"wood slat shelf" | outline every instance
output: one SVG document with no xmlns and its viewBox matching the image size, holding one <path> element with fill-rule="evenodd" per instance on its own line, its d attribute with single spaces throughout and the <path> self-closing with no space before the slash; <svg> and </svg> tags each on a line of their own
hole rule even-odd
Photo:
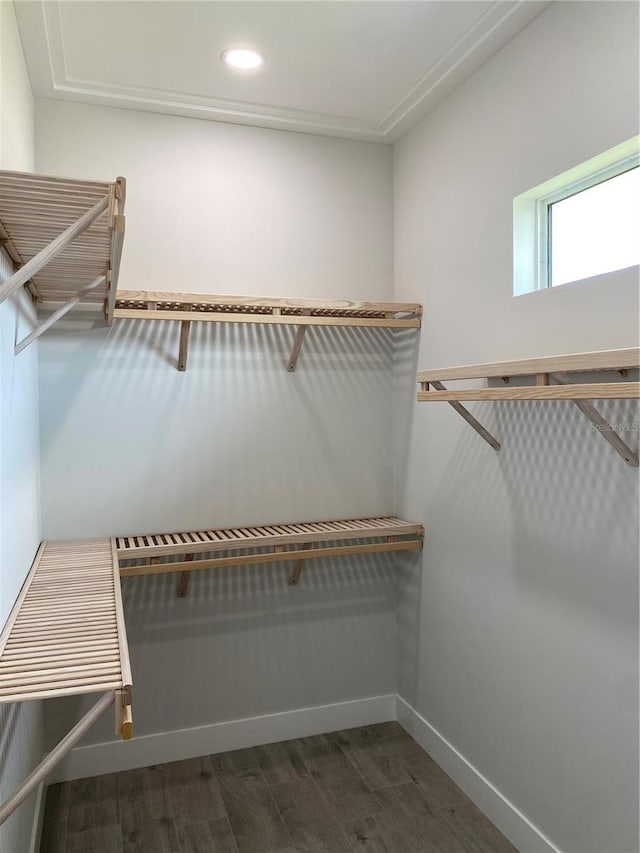
<svg viewBox="0 0 640 853">
<path fill-rule="evenodd" d="M 569 400 L 574 402 L 602 435 L 630 466 L 638 468 L 638 456 L 589 401 L 600 399 L 640 399 L 640 382 L 627 380 L 628 371 L 640 369 L 640 348 L 623 349 L 571 354 L 560 356 L 534 358 L 420 371 L 416 377 L 422 389 L 417 394 L 418 402 L 446 401 L 497 451 L 501 445 L 460 402 L 465 401 L 484 400 L 497 401 L 522 400 Z M 448 389 L 443 385 L 443 381 L 503 379 L 504 387 L 464 388 Z M 621 375 L 609 381 L 584 382 L 584 374 L 616 371 Z M 535 385 L 511 385 L 510 380 L 514 378 L 535 377 Z"/>
<path fill-rule="evenodd" d="M 11 278 L 0 286 L 0 303 L 24 284 L 37 303 L 50 307 L 62 305 L 58 317 L 79 303 L 98 306 L 103 305 L 107 322 L 112 323 L 124 233 L 126 185 L 125 179 L 120 177 L 113 182 L 86 181 L 7 171 L 0 171 L 0 242 L 10 256 L 16 270 Z"/>
<path fill-rule="evenodd" d="M 269 298 L 191 293 L 118 290 L 116 297 L 114 317 L 124 319 L 181 321 L 181 329 L 178 370 L 185 371 L 191 322 L 257 323 L 276 325 L 295 325 L 297 330 L 288 364 L 289 373 L 295 370 L 307 328 L 311 326 L 327 326 L 393 328 L 419 328 L 421 324 L 422 306 L 418 304 L 359 301 Z"/>
<path fill-rule="evenodd" d="M 419 328 L 422 306 L 417 304 L 337 300 L 319 300 L 272 298 L 218 295 L 199 293 L 160 292 L 119 290 L 116 295 L 116 305 L 115 316 L 120 318 L 165 320 L 189 318 L 198 321 L 227 322 L 246 322 L 300 325 L 380 326 L 394 328 Z"/>
<path fill-rule="evenodd" d="M 224 528 L 182 533 L 137 535 L 115 538 L 121 577 L 163 573 L 181 573 L 177 594 L 183 598 L 187 591 L 190 572 L 199 569 L 277 562 L 295 561 L 296 565 L 290 578 L 290 584 L 297 584 L 305 560 L 323 557 L 405 550 L 417 550 L 423 547 L 424 527 L 393 517 L 370 518 L 308 523 L 293 523 L 234 528 Z M 195 561 L 195 554 L 212 554 L 240 549 L 263 549 L 261 553 L 212 557 Z M 161 558 L 184 554 L 184 562 L 161 562 Z M 135 565 L 124 565 L 143 558 L 149 562 Z M 314 547 L 320 543 L 331 543 L 321 547 Z"/>
<path fill-rule="evenodd" d="M 111 539 L 68 541 L 42 542 L 15 604 L 0 637 L 0 704 L 14 703 L 58 697 L 99 693 L 104 694 L 72 729 L 44 758 L 22 783 L 16 792 L 0 805 L 1 825 L 47 777 L 51 770 L 73 747 L 115 701 L 116 711 L 116 734 L 128 740 L 132 734 L 132 683 L 115 542 Z"/>
<path fill-rule="evenodd" d="M 129 706 L 132 682 L 115 547 L 110 539 L 98 539 L 61 542 L 42 542 L 32 567 L 0 638 L 0 704 L 71 695 L 110 691 L 126 692 Z"/>
</svg>

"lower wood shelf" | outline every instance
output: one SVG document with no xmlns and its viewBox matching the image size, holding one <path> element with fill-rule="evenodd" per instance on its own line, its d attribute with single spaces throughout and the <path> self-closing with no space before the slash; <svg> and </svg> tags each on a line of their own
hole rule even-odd
<svg viewBox="0 0 640 853">
<path fill-rule="evenodd" d="M 73 695 L 99 693 L 104 694 L 91 709 L 25 780 L 16 793 L 0 806 L 0 824 L 10 816 L 93 724 L 116 701 L 116 732 L 127 740 L 132 735 L 132 682 L 115 543 L 106 539 L 42 542 L 33 564 L 0 638 L 0 703 L 14 703 Z"/>
<path fill-rule="evenodd" d="M 132 682 L 116 555 L 111 540 L 107 539 L 43 542 L 0 639 L 0 703 L 14 702 L 112 690 L 131 691 Z"/>
<path fill-rule="evenodd" d="M 419 549 L 423 547 L 424 527 L 395 517 L 370 518 L 308 523 L 292 523 L 246 527 L 212 529 L 193 532 L 136 535 L 116 538 L 121 577 L 181 572 L 177 593 L 180 598 L 186 595 L 191 571 L 203 569 L 281 562 L 296 562 L 288 582 L 294 586 L 299 580 L 305 561 L 316 558 Z M 260 549 L 260 553 L 229 556 L 228 552 L 241 549 Z M 184 554 L 182 562 L 160 560 Z M 207 554 L 206 558 L 195 559 L 197 554 Z M 142 557 L 148 562 L 138 563 Z M 225 556 L 212 556 L 217 553 Z"/>
</svg>

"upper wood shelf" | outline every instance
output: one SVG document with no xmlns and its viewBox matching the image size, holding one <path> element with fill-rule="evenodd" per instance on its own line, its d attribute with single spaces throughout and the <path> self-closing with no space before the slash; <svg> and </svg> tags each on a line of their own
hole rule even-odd
<svg viewBox="0 0 640 853">
<path fill-rule="evenodd" d="M 476 379 L 508 379 L 512 377 L 541 376 L 559 373 L 579 373 L 611 370 L 624 371 L 640 367 L 640 348 L 628 348 L 626 349 L 570 354 L 566 355 L 461 366 L 418 372 L 417 379 L 420 384 L 453 380 Z M 532 399 L 545 399 L 545 394 L 551 399 L 565 398 L 570 399 L 581 392 L 576 388 L 560 388 L 547 384 L 536 389 L 519 387 L 492 389 L 473 389 L 472 396 L 465 396 L 470 390 L 434 391 L 424 390 L 419 393 L 418 400 L 512 399 L 523 399 L 530 393 Z M 628 397 L 638 395 L 637 388 L 632 392 L 637 383 L 624 383 L 630 387 L 626 389 L 622 383 L 596 383 L 605 397 L 616 396 Z M 485 397 L 477 397 L 477 392 L 490 395 Z M 493 396 L 498 389 L 501 394 Z"/>
<path fill-rule="evenodd" d="M 471 365 L 420 371 L 416 377 L 422 389 L 417 394 L 418 401 L 446 401 L 496 450 L 500 449 L 500 444 L 461 403 L 461 401 L 486 400 L 572 400 L 602 435 L 630 466 L 638 467 L 638 455 L 624 441 L 616 429 L 609 424 L 589 401 L 600 399 L 635 399 L 640 397 L 640 382 L 626 380 L 628 370 L 640 368 L 640 348 L 621 349 Z M 479 379 L 491 380 L 502 379 L 504 384 L 500 387 L 466 388 L 447 389 L 442 382 L 450 380 L 475 380 Z M 616 378 L 609 381 L 585 382 L 585 374 L 616 370 L 624 379 Z M 511 378 L 535 377 L 535 385 L 512 385 Z"/>
<path fill-rule="evenodd" d="M 116 296 L 114 317 L 124 319 L 181 321 L 178 368 L 182 372 L 186 369 L 190 328 L 191 322 L 226 322 L 292 325 L 297 327 L 288 364 L 289 373 L 295 371 L 307 328 L 311 326 L 334 326 L 400 328 L 420 328 L 421 322 L 422 306 L 418 304 L 336 300 L 316 300 L 220 295 L 196 293 L 134 291 L 119 290 Z"/>
<path fill-rule="evenodd" d="M 397 328 L 408 327 L 415 328 L 420 327 L 421 305 L 415 304 L 337 300 L 314 300 L 221 295 L 197 293 L 160 292 L 119 290 L 116 295 L 115 318 L 155 320 L 185 320 L 219 322 L 246 322 L 272 324 L 305 325 L 360 326 Z"/>
<path fill-rule="evenodd" d="M 8 281 L 0 285 L 0 303 L 24 284 L 37 302 L 52 307 L 62 303 L 62 307 L 28 339 L 28 344 L 76 304 L 103 305 L 108 323 L 112 321 L 124 233 L 125 178 L 117 178 L 113 183 L 69 179 L 26 173 L 0 171 L 0 241 L 13 261 L 15 272 Z"/>
</svg>

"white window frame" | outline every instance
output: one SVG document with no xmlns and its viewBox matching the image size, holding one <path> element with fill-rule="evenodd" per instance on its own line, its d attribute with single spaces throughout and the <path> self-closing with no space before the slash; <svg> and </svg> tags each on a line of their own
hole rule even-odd
<svg viewBox="0 0 640 853">
<path fill-rule="evenodd" d="M 515 296 L 551 288 L 549 273 L 550 260 L 549 221 L 551 205 L 628 171 L 640 165 L 640 135 L 621 144 L 516 197 L 513 204 L 513 256 L 514 260 L 513 275 L 513 292 Z"/>
</svg>

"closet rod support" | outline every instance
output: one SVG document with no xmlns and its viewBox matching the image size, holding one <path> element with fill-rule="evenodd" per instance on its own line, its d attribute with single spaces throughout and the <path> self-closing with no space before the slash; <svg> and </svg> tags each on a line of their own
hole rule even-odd
<svg viewBox="0 0 640 853">
<path fill-rule="evenodd" d="M 104 694 L 73 728 L 42 761 L 25 780 L 17 791 L 0 806 L 0 826 L 37 787 L 48 776 L 51 771 L 103 714 L 114 701 L 114 692 L 110 691 Z"/>
<path fill-rule="evenodd" d="M 494 450 L 499 451 L 501 447 L 500 443 L 462 404 L 456 401 L 448 401 L 451 406 Z M 436 390 L 443 391 L 447 390 L 443 383 L 437 380 L 430 380 L 430 384 Z"/>
<path fill-rule="evenodd" d="M 639 468 L 639 456 L 623 440 L 612 425 L 604 418 L 591 402 L 586 400 L 574 399 L 575 404 L 590 422 L 595 430 L 599 432 L 602 436 L 625 461 L 631 467 Z M 552 378 L 559 385 L 569 385 L 573 384 L 570 378 L 565 373 L 553 373 Z"/>
</svg>

